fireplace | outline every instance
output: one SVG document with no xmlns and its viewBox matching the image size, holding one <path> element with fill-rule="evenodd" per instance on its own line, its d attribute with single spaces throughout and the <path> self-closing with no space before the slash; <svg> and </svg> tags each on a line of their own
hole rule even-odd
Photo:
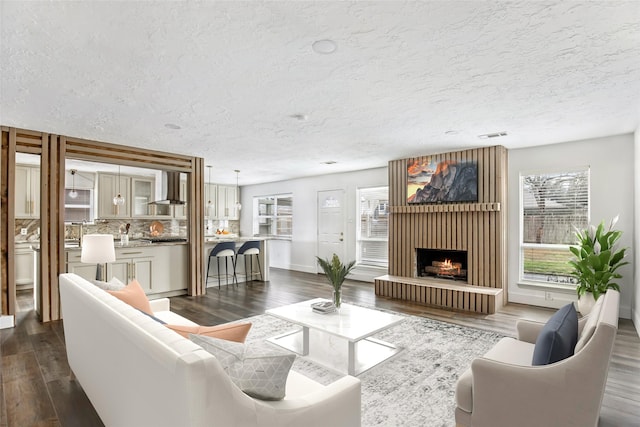
<svg viewBox="0 0 640 427">
<path fill-rule="evenodd" d="M 466 282 L 467 278 L 467 251 L 416 248 L 416 257 L 417 277 L 434 277 Z"/>
</svg>

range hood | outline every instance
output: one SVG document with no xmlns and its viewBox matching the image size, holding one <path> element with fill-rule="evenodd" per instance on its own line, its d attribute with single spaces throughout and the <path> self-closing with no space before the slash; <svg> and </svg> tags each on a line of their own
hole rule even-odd
<svg viewBox="0 0 640 427">
<path fill-rule="evenodd" d="M 165 199 L 155 201 L 150 203 L 156 205 L 183 205 L 186 203 L 180 200 L 180 172 L 168 171 L 162 171 L 162 186 L 163 194 L 165 194 Z"/>
</svg>

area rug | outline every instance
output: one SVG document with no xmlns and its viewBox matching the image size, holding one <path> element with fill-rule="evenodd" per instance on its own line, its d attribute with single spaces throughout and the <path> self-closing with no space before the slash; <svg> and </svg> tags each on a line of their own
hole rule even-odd
<svg viewBox="0 0 640 427">
<path fill-rule="evenodd" d="M 455 426 L 454 414 L 455 404 L 455 387 L 457 379 L 469 366 L 474 357 L 482 356 L 503 336 L 498 334 L 408 315 L 400 315 L 406 318 L 402 323 L 373 336 L 402 348 L 398 354 L 358 376 L 362 383 L 362 426 L 409 427 L 423 426 L 428 427 Z M 247 338 L 247 343 L 261 341 L 296 328 L 292 324 L 268 315 L 260 315 L 242 320 L 252 322 L 253 326 Z M 292 369 L 323 384 L 328 384 L 343 376 L 299 355 Z"/>
</svg>

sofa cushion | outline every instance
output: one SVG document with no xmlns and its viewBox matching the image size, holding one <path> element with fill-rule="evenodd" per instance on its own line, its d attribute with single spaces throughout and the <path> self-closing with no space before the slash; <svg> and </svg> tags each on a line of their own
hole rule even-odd
<svg viewBox="0 0 640 427">
<path fill-rule="evenodd" d="M 226 324 L 214 326 L 191 326 L 166 324 L 165 326 L 173 330 L 186 338 L 191 334 L 207 336 L 240 343 L 244 343 L 247 335 L 252 325 L 251 323 L 236 323 L 234 324 Z"/>
<path fill-rule="evenodd" d="M 153 315 L 147 296 L 136 279 L 133 279 L 127 286 L 120 290 L 113 291 L 107 291 L 112 295 L 135 308 L 144 312 L 150 315 Z"/>
<path fill-rule="evenodd" d="M 576 344 L 574 352 L 576 353 L 582 349 L 587 343 L 593 335 L 595 331 L 603 303 L 604 299 L 604 294 L 597 300 L 589 314 L 583 329 Z"/>
<path fill-rule="evenodd" d="M 257 399 L 268 400 L 280 400 L 284 398 L 286 393 L 286 384 L 290 369 L 296 358 L 295 354 L 270 347 L 262 346 L 254 346 L 248 347 L 243 344 L 200 335 L 191 334 L 188 338 L 216 357 L 233 382 L 246 394 Z"/>
<path fill-rule="evenodd" d="M 95 279 L 91 282 L 101 289 L 106 290 L 104 291 L 115 290 L 122 290 L 126 285 L 117 278 L 116 277 L 112 277 L 108 282 L 106 282 Z"/>
<path fill-rule="evenodd" d="M 541 330 L 535 344 L 532 362 L 533 365 L 544 365 L 558 362 L 574 354 L 574 350 L 577 342 L 578 332 L 578 324 L 577 313 L 572 302 L 559 309 L 553 316 L 552 316 Z"/>
</svg>

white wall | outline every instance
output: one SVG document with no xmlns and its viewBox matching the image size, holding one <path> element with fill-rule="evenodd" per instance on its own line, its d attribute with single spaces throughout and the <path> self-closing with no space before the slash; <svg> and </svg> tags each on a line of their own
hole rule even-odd
<svg viewBox="0 0 640 427">
<path fill-rule="evenodd" d="M 634 191 L 635 199 L 634 244 L 634 248 L 640 248 L 640 124 L 635 133 L 634 158 Z M 639 336 L 640 334 L 640 269 L 635 269 L 634 280 L 634 302 L 632 306 L 632 319 Z M 632 260 L 634 266 L 640 265 L 640 250 L 636 250 Z"/>
<path fill-rule="evenodd" d="M 243 208 L 241 212 L 240 229 L 241 235 L 252 235 L 253 198 L 259 196 L 291 193 L 293 197 L 293 227 L 291 240 L 269 240 L 270 266 L 280 268 L 298 271 L 316 273 L 317 233 L 317 191 L 343 189 L 345 193 L 346 207 L 344 211 L 347 223 L 345 234 L 345 248 L 348 260 L 356 259 L 355 237 L 357 220 L 357 205 L 356 194 L 358 188 L 389 185 L 387 167 L 359 171 L 333 174 L 241 187 L 241 201 Z M 386 269 L 369 272 L 360 270 L 360 274 L 353 274 L 349 277 L 360 280 L 369 280 L 378 275 L 386 274 Z"/>
<path fill-rule="evenodd" d="M 630 264 L 619 269 L 624 278 L 619 281 L 621 288 L 621 298 L 620 317 L 630 318 L 634 291 L 634 261 L 636 257 L 634 249 L 634 190 L 633 172 L 634 168 L 634 136 L 630 134 L 607 137 L 563 143 L 509 151 L 508 168 L 509 173 L 508 186 L 508 223 L 509 227 L 508 244 L 508 301 L 551 307 L 558 307 L 577 299 L 574 291 L 569 292 L 551 288 L 542 289 L 519 284 L 518 261 L 519 257 L 519 177 L 521 172 L 533 172 L 558 171 L 590 165 L 591 188 L 590 197 L 591 223 L 596 225 L 603 220 L 607 222 L 619 213 L 620 218 L 616 228 L 624 232 L 619 243 L 624 247 L 628 247 L 627 258 Z"/>
</svg>

